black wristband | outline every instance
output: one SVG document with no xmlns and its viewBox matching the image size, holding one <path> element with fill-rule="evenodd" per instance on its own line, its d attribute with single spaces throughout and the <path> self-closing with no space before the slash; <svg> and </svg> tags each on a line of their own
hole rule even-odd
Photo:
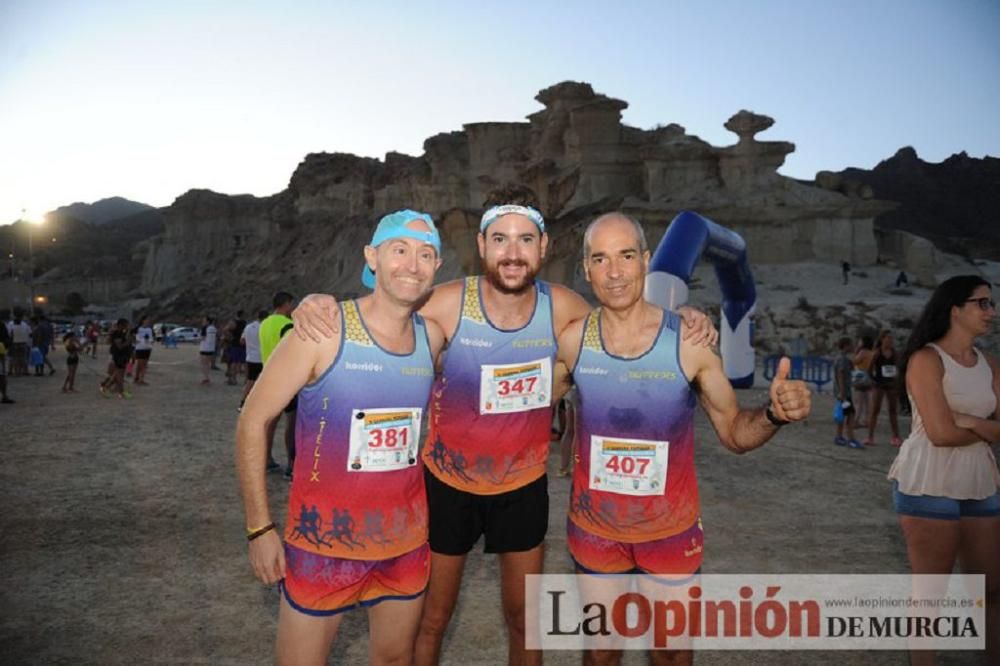
<svg viewBox="0 0 1000 666">
<path fill-rule="evenodd" d="M 252 541 L 272 530 L 276 528 L 276 524 L 272 522 L 262 527 L 251 531 L 248 531 L 246 536 L 248 541 Z"/>
<path fill-rule="evenodd" d="M 769 402 L 765 410 L 765 415 L 768 421 L 773 425 L 779 428 L 786 425 L 790 423 L 790 421 L 784 420 L 777 417 L 773 412 L 772 407 Z"/>
</svg>

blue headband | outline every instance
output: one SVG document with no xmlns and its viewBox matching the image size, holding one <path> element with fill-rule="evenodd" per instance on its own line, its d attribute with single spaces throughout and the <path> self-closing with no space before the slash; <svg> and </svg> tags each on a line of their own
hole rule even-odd
<svg viewBox="0 0 1000 666">
<path fill-rule="evenodd" d="M 500 217 L 510 214 L 522 215 L 532 221 L 538 228 L 541 234 L 545 232 L 545 227 L 544 220 L 540 212 L 533 207 L 507 204 L 493 207 L 487 210 L 483 215 L 481 219 L 480 232 L 485 232 L 486 228 L 493 222 Z"/>
</svg>

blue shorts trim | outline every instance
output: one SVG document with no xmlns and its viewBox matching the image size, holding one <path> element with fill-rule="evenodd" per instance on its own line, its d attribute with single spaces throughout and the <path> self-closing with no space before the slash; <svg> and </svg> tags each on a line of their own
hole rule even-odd
<svg viewBox="0 0 1000 666">
<path fill-rule="evenodd" d="M 293 609 L 307 615 L 317 617 L 327 617 L 335 615 L 359 608 L 369 608 L 385 601 L 403 601 L 416 599 L 426 592 L 426 587 L 419 592 L 412 595 L 387 595 L 373 599 L 367 600 L 330 610 L 316 610 L 307 608 L 299 605 L 291 596 L 284 584 L 283 580 L 278 583 L 280 592 L 288 602 Z"/>
<path fill-rule="evenodd" d="M 956 499 L 945 497 L 925 495 L 908 495 L 898 490 L 898 482 L 893 481 L 893 503 L 897 514 L 943 520 L 958 520 L 963 517 L 995 517 L 1000 516 L 1000 490 L 987 498 L 979 499 Z"/>
</svg>

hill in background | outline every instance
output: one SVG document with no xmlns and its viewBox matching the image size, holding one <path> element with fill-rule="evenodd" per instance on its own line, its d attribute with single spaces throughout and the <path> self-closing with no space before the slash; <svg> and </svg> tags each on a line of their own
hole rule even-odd
<svg viewBox="0 0 1000 666">
<path fill-rule="evenodd" d="M 57 209 L 48 214 L 76 219 L 94 225 L 102 225 L 109 222 L 138 215 L 142 213 L 156 210 L 153 206 L 116 196 L 99 200 L 89 204 L 81 202 L 77 202 Z"/>
<path fill-rule="evenodd" d="M 929 163 L 920 159 L 912 147 L 903 147 L 892 157 L 881 162 L 872 170 L 849 168 L 839 173 L 845 180 L 857 181 L 870 186 L 876 198 L 899 202 L 900 207 L 876 216 L 876 227 L 884 229 L 897 229 L 927 238 L 944 251 L 970 257 L 1000 260 L 1000 159 L 988 156 L 981 159 L 969 157 L 965 152 L 955 154 L 940 163 Z"/>
</svg>

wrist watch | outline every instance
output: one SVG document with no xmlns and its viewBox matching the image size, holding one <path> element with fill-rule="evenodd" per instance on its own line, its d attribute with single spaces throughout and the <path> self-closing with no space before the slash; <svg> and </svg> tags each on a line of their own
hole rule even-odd
<svg viewBox="0 0 1000 666">
<path fill-rule="evenodd" d="M 784 420 L 776 416 L 772 409 L 771 403 L 769 402 L 766 407 L 765 411 L 765 415 L 768 421 L 773 425 L 777 427 L 781 427 L 786 425 L 790 423 L 790 421 Z"/>
</svg>

